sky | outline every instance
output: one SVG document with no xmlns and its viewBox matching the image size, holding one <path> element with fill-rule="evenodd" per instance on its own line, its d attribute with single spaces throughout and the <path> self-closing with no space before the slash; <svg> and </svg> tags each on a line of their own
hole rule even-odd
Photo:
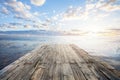
<svg viewBox="0 0 120 80">
<path fill-rule="evenodd" d="M 120 0 L 0 0 L 0 31 L 22 30 L 43 30 L 62 31 L 66 31 L 80 34 L 91 33 L 96 33 L 106 35 L 111 34 L 109 35 L 120 34 Z"/>
</svg>

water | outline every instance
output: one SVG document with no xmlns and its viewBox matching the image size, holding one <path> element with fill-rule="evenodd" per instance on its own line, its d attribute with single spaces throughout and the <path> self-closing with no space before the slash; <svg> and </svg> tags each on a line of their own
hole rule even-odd
<svg viewBox="0 0 120 80">
<path fill-rule="evenodd" d="M 120 56 L 120 38 L 119 36 L 115 37 L 97 37 L 91 36 L 93 37 L 87 36 L 14 36 L 10 35 L 12 36 L 6 35 L 7 36 L 3 35 L 5 36 L 0 35 L 0 69 L 4 68 L 6 66 L 12 62 L 19 58 L 27 53 L 32 50 L 39 45 L 43 44 L 44 43 L 50 43 L 67 44 L 75 44 L 81 48 L 87 51 L 90 55 L 101 56 L 106 56 L 108 57 L 113 56 L 111 57 L 116 56 Z"/>
</svg>

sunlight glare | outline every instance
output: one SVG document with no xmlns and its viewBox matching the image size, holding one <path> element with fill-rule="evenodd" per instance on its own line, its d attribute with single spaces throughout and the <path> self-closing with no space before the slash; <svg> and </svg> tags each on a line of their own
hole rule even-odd
<svg viewBox="0 0 120 80">
<path fill-rule="evenodd" d="M 105 31 L 105 29 L 96 27 L 92 27 L 88 28 L 83 29 L 89 33 L 85 36 L 97 37 L 98 35 L 99 37 L 99 33 Z"/>
</svg>

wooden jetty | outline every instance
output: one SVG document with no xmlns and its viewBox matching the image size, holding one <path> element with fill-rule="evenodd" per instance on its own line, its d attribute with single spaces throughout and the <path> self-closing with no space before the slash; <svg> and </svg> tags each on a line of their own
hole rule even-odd
<svg viewBox="0 0 120 80">
<path fill-rule="evenodd" d="M 98 61 L 98 60 L 91 56 L 85 51 L 84 50 L 79 48 L 75 45 L 71 44 L 45 44 L 47 45 L 43 45 L 20 58 L 6 67 L 0 71 L 0 80 L 120 80 L 120 72 L 114 69 L 114 68 L 107 64 L 103 62 Z"/>
</svg>

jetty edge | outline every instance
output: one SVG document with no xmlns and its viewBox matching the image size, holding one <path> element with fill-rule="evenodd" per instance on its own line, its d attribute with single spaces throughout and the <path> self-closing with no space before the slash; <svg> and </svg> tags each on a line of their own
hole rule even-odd
<svg viewBox="0 0 120 80">
<path fill-rule="evenodd" d="M 32 51 L 28 53 L 24 56 L 20 58 L 6 67 L 4 69 L 0 70 L 0 80 L 120 80 L 120 71 L 115 70 L 113 67 L 106 63 L 105 62 L 101 62 L 92 56 L 88 54 L 85 50 L 81 49 L 77 46 L 73 44 L 44 44 Z"/>
</svg>

